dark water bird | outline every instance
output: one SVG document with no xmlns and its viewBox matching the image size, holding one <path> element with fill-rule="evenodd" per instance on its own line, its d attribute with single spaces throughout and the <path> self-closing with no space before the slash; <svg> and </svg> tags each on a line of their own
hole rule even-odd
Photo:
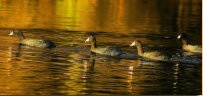
<svg viewBox="0 0 203 96">
<path fill-rule="evenodd" d="M 154 60 L 157 60 L 164 61 L 168 60 L 166 56 L 162 55 L 161 53 L 157 51 L 149 52 L 143 52 L 141 45 L 141 41 L 137 40 L 136 40 L 129 46 L 136 46 L 138 51 L 138 55 L 142 57 Z"/>
<path fill-rule="evenodd" d="M 188 36 L 184 33 L 181 33 L 180 36 L 179 34 L 177 38 L 182 40 L 182 49 L 189 52 L 202 53 L 202 49 L 201 46 L 195 45 L 191 45 L 186 43 L 188 42 L 185 40 L 188 40 Z"/>
<path fill-rule="evenodd" d="M 48 40 L 34 39 L 26 38 L 21 31 L 22 30 L 15 29 L 13 30 L 12 31 L 9 35 L 10 36 L 14 35 L 14 36 L 18 37 L 20 45 L 21 44 L 35 47 L 46 48 L 52 48 L 56 47 L 54 43 L 52 41 Z"/>
<path fill-rule="evenodd" d="M 179 56 L 175 55 L 169 56 L 170 57 L 161 54 L 160 52 L 156 51 L 148 52 L 144 52 L 142 51 L 141 42 L 139 40 L 135 40 L 130 46 L 136 46 L 138 51 L 138 55 L 142 57 L 147 58 L 145 59 L 152 61 L 150 60 L 154 61 L 152 60 L 158 61 L 162 61 L 166 62 L 164 61 L 171 62 L 176 62 L 191 63 L 201 63 L 202 61 L 201 59 L 185 56 Z"/>
<path fill-rule="evenodd" d="M 120 48 L 110 47 L 109 46 L 105 47 L 97 47 L 96 42 L 96 37 L 95 39 L 94 35 L 92 35 L 86 39 L 85 44 L 87 42 L 91 42 L 91 52 L 100 54 L 105 55 L 114 56 L 118 56 L 122 54 L 123 54 L 123 52 Z"/>
</svg>

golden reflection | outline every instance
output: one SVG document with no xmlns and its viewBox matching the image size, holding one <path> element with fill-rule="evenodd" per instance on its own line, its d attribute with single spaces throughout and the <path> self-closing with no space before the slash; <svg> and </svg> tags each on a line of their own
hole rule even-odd
<svg viewBox="0 0 203 96">
<path fill-rule="evenodd" d="M 68 80 L 64 82 L 66 87 L 67 85 L 69 90 L 64 90 L 60 92 L 67 94 L 75 95 L 79 94 L 77 93 L 84 94 L 86 93 L 82 92 L 86 90 L 85 84 L 86 86 L 86 80 L 87 74 L 86 76 L 87 70 L 87 61 L 85 60 L 80 60 L 83 58 L 81 54 L 71 54 L 69 57 L 75 58 L 73 59 L 67 60 L 73 63 L 71 64 L 74 65 L 69 68 L 66 70 L 70 70 L 64 73 L 64 74 L 67 78 L 68 76 L 70 80 Z M 78 83 L 78 82 L 83 82 L 79 84 Z"/>
<path fill-rule="evenodd" d="M 19 72 L 15 70 L 19 70 L 18 69 L 12 61 L 13 58 L 12 47 L 9 47 L 8 50 L 4 51 L 6 53 L 1 53 L 0 56 L 1 56 L 0 61 L 4 61 L 5 62 L 1 63 L 1 67 L 0 68 L 1 68 L 0 73 L 2 73 L 5 75 L 1 75 L 0 78 L 0 84 L 3 84 L 0 86 L 1 92 L 0 94 L 2 95 L 5 94 L 3 95 L 7 94 L 7 95 L 11 94 L 9 95 L 14 94 L 18 94 L 20 93 L 16 90 L 17 91 L 13 91 L 17 88 L 20 90 L 22 90 L 21 83 L 15 79 L 20 78 L 17 75 Z"/>
<path fill-rule="evenodd" d="M 188 31 L 188 29 L 189 31 L 191 27 L 200 26 L 201 24 L 201 22 L 193 22 L 201 19 L 201 17 L 199 13 L 200 11 L 201 13 L 201 6 L 197 6 L 198 3 L 202 1 L 200 0 L 180 0 L 180 2 L 178 6 L 178 15 L 177 19 L 178 31 L 179 33 L 183 33 Z M 201 37 L 200 33 L 202 32 L 197 32 L 200 34 L 198 35 L 193 35 L 198 37 L 196 38 L 200 38 Z M 191 18 L 190 14 L 187 13 L 190 13 L 194 15 L 195 16 L 191 19 L 188 18 Z M 190 6 L 189 4 L 190 7 L 184 5 L 187 4 L 189 2 L 191 2 Z"/>
<path fill-rule="evenodd" d="M 1 15 L 1 21 L 3 22 L 5 22 L 0 24 L 0 27 L 7 28 L 38 28 L 40 27 L 44 29 L 45 28 L 49 28 L 53 27 L 53 22 L 55 22 L 54 17 L 55 19 L 55 15 L 53 15 L 55 11 L 53 3 L 55 2 L 51 2 L 52 0 L 34 1 L 14 1 L 16 0 L 12 1 L 8 0 L 10 1 L 3 2 L 5 3 L 4 7 L 1 7 L 0 9 L 5 11 L 0 11 Z M 12 8 L 9 10 L 8 12 L 8 8 Z M 50 19 L 51 17 L 51 21 Z M 48 10 L 50 11 L 47 11 Z M 5 18 L 7 19 L 4 19 Z"/>
<path fill-rule="evenodd" d="M 133 83 L 133 77 L 134 73 L 133 75 L 134 70 L 136 70 L 136 69 L 141 67 L 141 63 L 140 59 L 137 59 L 135 62 L 131 63 L 130 64 L 128 68 L 128 76 L 127 80 L 128 84 L 128 90 L 130 94 L 132 94 L 135 87 L 134 87 L 132 83 Z M 139 89 L 138 87 L 137 89 Z M 139 94 L 138 92 L 137 94 Z M 137 91 L 137 90 L 136 89 L 136 91 Z"/>
<path fill-rule="evenodd" d="M 119 2 L 118 9 L 118 13 L 117 20 L 118 26 L 115 27 L 122 26 L 123 25 L 123 21 L 122 23 L 121 20 L 124 16 L 123 15 L 124 10 L 123 6 L 124 8 L 123 4 L 124 6 L 124 1 L 123 0 L 119 0 L 118 4 Z M 124 25 L 123 27 L 125 27 Z"/>
<path fill-rule="evenodd" d="M 1 19 L 0 17 L 1 22 L 0 27 L 3 28 L 24 28 L 28 29 L 32 28 L 43 29 L 64 29 L 74 31 L 83 31 L 106 32 L 116 32 L 125 33 L 146 32 L 160 33 L 162 30 L 172 30 L 168 28 L 167 29 L 163 29 L 160 27 L 165 27 L 161 24 L 165 22 L 164 18 L 169 15 L 161 13 L 164 10 L 157 9 L 157 6 L 165 8 L 168 3 L 176 5 L 178 1 L 169 1 L 160 5 L 158 5 L 160 1 L 156 0 L 152 2 L 141 2 L 140 0 L 136 1 L 126 0 L 128 1 L 122 0 L 101 0 L 103 1 L 97 0 L 58 0 L 52 1 L 54 0 L 32 1 L 18 1 L 4 0 L 6 1 L 1 1 L 1 5 L 0 9 Z M 196 6 L 193 4 L 199 3 L 199 0 L 180 0 L 178 7 L 178 14 L 177 23 L 179 27 L 179 32 L 184 32 L 188 27 L 188 23 L 192 21 L 185 22 L 184 20 L 178 17 L 183 17 L 190 18 L 187 16 L 187 12 L 193 12 L 190 14 L 199 14 L 200 6 Z M 169 19 L 173 17 L 176 13 L 176 7 L 170 6 L 171 9 L 168 9 L 170 17 Z M 191 1 L 192 2 L 191 9 L 184 4 Z M 199 25 L 198 21 L 195 25 Z"/>
<path fill-rule="evenodd" d="M 66 50 L 70 48 L 64 45 L 73 44 L 80 46 L 86 45 L 81 43 L 85 37 L 89 32 L 106 32 L 105 35 L 99 35 L 98 40 L 101 45 L 109 42 L 113 44 L 117 43 L 118 47 L 130 44 L 135 38 L 134 34 L 148 46 L 147 44 L 160 44 L 144 36 L 147 34 L 137 34 L 135 33 L 159 34 L 165 30 L 168 32 L 177 32 L 171 28 L 177 27 L 178 32 L 187 32 L 192 25 L 192 27 L 201 25 L 200 16 L 199 18 L 201 7 L 196 5 L 203 1 L 199 0 L 179 0 L 179 2 L 171 0 L 167 2 L 160 0 L 149 1 L 137 0 L 0 0 L 0 28 L 20 28 L 28 30 L 29 29 L 62 29 L 67 31 L 57 31 L 54 35 L 44 34 L 58 41 L 57 43 L 65 46 L 64 49 L 55 49 L 51 50 L 47 49 L 25 48 L 17 47 L 17 38 L 11 38 L 7 36 L 8 30 L 1 30 L 0 35 L 0 42 L 3 42 L 0 46 L 0 70 L 0 95 L 51 95 L 55 94 L 70 95 L 82 95 L 86 94 L 95 95 L 109 95 L 122 93 L 125 94 L 139 95 L 145 92 L 155 91 L 150 86 L 156 87 L 161 89 L 164 86 L 159 86 L 156 81 L 160 77 L 150 74 L 157 74 L 157 71 L 166 71 L 153 68 L 162 66 L 154 62 L 145 62 L 138 59 L 136 60 L 121 59 L 98 56 L 89 57 L 90 54 L 86 54 L 88 50 L 80 50 L 76 51 L 70 50 Z M 175 90 L 175 93 L 179 91 L 177 86 L 178 82 L 179 66 L 177 63 L 174 67 L 174 72 L 173 77 L 175 81 L 171 84 Z M 39 38 L 40 31 L 36 34 L 26 31 L 32 36 Z M 87 32 L 69 32 L 66 30 L 73 31 L 89 31 Z M 175 22 L 175 25 L 167 24 L 168 20 L 171 23 Z M 188 19 L 191 15 L 195 15 L 193 19 Z M 147 82 L 145 81 L 150 80 L 156 83 Z M 63 37 L 62 40 L 58 40 L 59 37 Z M 71 40 L 74 42 L 66 42 Z M 126 37 L 121 35 L 127 35 Z M 128 46 L 126 49 L 130 49 Z"/>
</svg>

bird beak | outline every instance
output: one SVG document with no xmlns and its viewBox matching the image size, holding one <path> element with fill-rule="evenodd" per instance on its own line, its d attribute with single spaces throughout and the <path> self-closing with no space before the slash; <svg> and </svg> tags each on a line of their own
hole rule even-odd
<svg viewBox="0 0 203 96">
<path fill-rule="evenodd" d="M 10 32 L 9 36 L 11 36 L 15 33 L 12 32 L 14 31 Z"/>
<path fill-rule="evenodd" d="M 176 38 L 179 39 L 181 38 L 181 35 L 180 35 Z"/>
<path fill-rule="evenodd" d="M 85 43 L 88 42 L 89 42 L 89 38 L 87 38 L 85 42 Z"/>
<path fill-rule="evenodd" d="M 129 46 L 134 46 L 135 44 L 135 40 L 134 42 Z"/>
</svg>

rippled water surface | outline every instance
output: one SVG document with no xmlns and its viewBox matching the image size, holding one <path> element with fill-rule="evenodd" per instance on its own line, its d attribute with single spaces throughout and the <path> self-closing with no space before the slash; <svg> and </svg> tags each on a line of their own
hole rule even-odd
<svg viewBox="0 0 203 96">
<path fill-rule="evenodd" d="M 181 42 L 175 38 L 180 33 L 187 33 L 190 39 L 188 43 L 201 46 L 202 40 L 201 0 L 0 0 L 0 60 L 0 95 L 52 95 L 56 94 L 71 95 L 130 95 L 169 94 L 202 94 L 202 73 L 202 63 L 168 62 L 149 62 L 140 58 L 134 59 L 129 59 L 110 57 L 92 54 L 90 52 L 90 44 L 83 42 L 90 34 L 94 34 L 97 39 L 98 46 L 111 46 L 118 47 L 128 53 L 137 54 L 137 48 L 128 46 L 136 39 L 142 42 L 144 51 L 158 51 L 167 56 L 182 54 L 192 58 L 202 58 L 201 54 L 185 52 L 181 49 Z M 27 38 L 48 39 L 56 43 L 57 47 L 52 49 L 47 49 L 24 46 L 19 46 L 17 37 L 8 36 L 9 32 L 14 28 L 21 29 Z"/>
</svg>

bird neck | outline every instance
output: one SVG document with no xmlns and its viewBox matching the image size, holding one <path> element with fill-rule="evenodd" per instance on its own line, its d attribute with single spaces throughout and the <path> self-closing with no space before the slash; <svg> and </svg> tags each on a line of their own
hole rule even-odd
<svg viewBox="0 0 203 96">
<path fill-rule="evenodd" d="M 182 39 L 183 48 L 187 46 L 187 43 L 185 39 Z"/>
<path fill-rule="evenodd" d="M 142 56 L 143 54 L 142 47 L 141 49 L 141 44 L 139 44 L 136 46 L 138 51 L 138 55 Z"/>
<path fill-rule="evenodd" d="M 17 38 L 18 37 L 20 41 L 24 39 L 25 39 L 25 37 L 21 31 L 20 30 L 17 34 Z"/>
<path fill-rule="evenodd" d="M 96 45 L 96 40 L 93 40 L 91 43 L 91 50 L 95 50 L 97 46 Z"/>
</svg>

